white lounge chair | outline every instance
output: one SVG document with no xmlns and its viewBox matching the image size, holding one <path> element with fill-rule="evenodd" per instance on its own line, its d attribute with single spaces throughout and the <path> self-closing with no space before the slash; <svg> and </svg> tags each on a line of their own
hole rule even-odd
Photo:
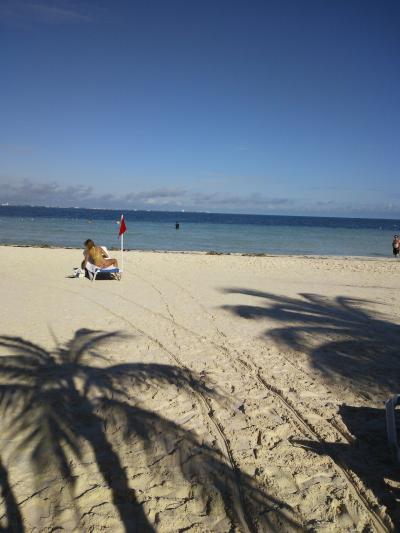
<svg viewBox="0 0 400 533">
<path fill-rule="evenodd" d="M 112 266 L 104 268 L 98 267 L 92 263 L 88 260 L 86 263 L 86 269 L 88 273 L 90 281 L 95 281 L 98 274 L 114 274 L 117 280 L 121 280 L 122 269 Z M 110 258 L 110 255 L 106 247 L 102 246 L 101 249 L 106 253 L 106 258 Z"/>
</svg>

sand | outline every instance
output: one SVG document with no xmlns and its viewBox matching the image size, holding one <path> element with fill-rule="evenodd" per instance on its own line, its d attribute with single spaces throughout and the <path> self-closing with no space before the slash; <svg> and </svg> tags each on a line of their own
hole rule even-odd
<svg viewBox="0 0 400 533">
<path fill-rule="evenodd" d="M 14 339 L 1 339 L 0 360 L 1 427 L 0 480 L 2 485 L 1 526 L 13 523 L 16 531 L 157 531 L 161 532 L 296 531 L 394 531 L 400 527 L 398 469 L 393 465 L 386 443 L 383 400 L 399 392 L 400 262 L 390 259 L 286 257 L 126 252 L 123 281 L 71 279 L 72 268 L 80 263 L 81 252 L 73 250 L 2 247 L 0 334 Z"/>
</svg>

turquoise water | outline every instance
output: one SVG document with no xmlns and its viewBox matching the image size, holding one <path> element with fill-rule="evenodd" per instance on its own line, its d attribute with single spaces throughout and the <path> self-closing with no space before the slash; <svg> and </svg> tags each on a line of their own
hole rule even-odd
<svg viewBox="0 0 400 533">
<path fill-rule="evenodd" d="M 400 232 L 396 221 L 362 221 L 355 219 L 324 219 L 308 217 L 262 217 L 256 218 L 245 215 L 218 215 L 169 213 L 164 216 L 160 213 L 136 215 L 130 212 L 126 216 L 128 229 L 124 242 L 124 248 L 147 250 L 182 250 L 278 254 L 305 254 L 375 256 L 391 256 L 391 240 L 396 230 Z M 53 209 L 51 217 L 42 215 L 49 211 L 37 213 L 34 208 L 20 208 L 10 213 L 3 207 L 0 211 L 0 244 L 40 245 L 81 247 L 84 240 L 88 238 L 108 247 L 119 247 L 117 220 L 120 214 L 116 212 L 107 212 L 107 217 L 85 210 L 85 216 L 76 217 L 76 211 L 70 210 L 70 214 Z M 180 221 L 180 230 L 175 230 L 175 219 Z"/>
</svg>

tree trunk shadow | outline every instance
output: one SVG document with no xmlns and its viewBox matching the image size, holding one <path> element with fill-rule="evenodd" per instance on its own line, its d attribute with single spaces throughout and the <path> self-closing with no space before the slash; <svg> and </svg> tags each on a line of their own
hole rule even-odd
<svg viewBox="0 0 400 533">
<path fill-rule="evenodd" d="M 18 503 L 15 497 L 9 481 L 8 472 L 0 457 L 0 491 L 5 507 L 5 517 L 7 521 L 7 526 L 0 525 L 0 531 L 7 533 L 20 533 L 24 531 L 23 522 Z"/>
<path fill-rule="evenodd" d="M 138 501 L 134 490 L 130 486 L 119 456 L 116 452 L 105 434 L 103 420 L 96 415 L 92 409 L 91 404 L 86 407 L 91 410 L 90 421 L 90 425 L 82 427 L 81 433 L 90 445 L 93 451 L 97 465 L 112 494 L 112 502 L 117 510 L 122 524 L 124 525 L 125 531 L 133 533 L 153 533 L 155 530 L 149 522 L 143 510 L 142 506 Z"/>
</svg>

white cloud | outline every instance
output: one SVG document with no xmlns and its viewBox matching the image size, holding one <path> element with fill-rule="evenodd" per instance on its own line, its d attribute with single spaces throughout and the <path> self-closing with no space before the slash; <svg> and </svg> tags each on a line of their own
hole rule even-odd
<svg viewBox="0 0 400 533">
<path fill-rule="evenodd" d="M 32 23 L 57 24 L 80 23 L 85 23 L 93 21 L 92 16 L 89 12 L 86 2 L 56 0 L 52 2 L 39 1 L 7 0 L 3 0 L 0 4 L 0 20 L 12 23 Z"/>
<path fill-rule="evenodd" d="M 0 203 L 7 203 L 15 205 L 37 205 L 57 207 L 71 207 L 143 209 L 166 210 L 184 210 L 219 212 L 263 213 L 278 214 L 334 216 L 364 216 L 396 218 L 400 216 L 400 210 L 397 203 L 384 202 L 378 203 L 362 203 L 340 202 L 333 200 L 316 201 L 279 197 L 270 197 L 257 193 L 243 194 L 200 192 L 179 188 L 167 187 L 121 193 L 99 194 L 93 187 L 80 185 L 62 186 L 56 182 L 38 183 L 27 179 L 21 180 L 13 180 L 2 177 L 0 181 Z"/>
</svg>

